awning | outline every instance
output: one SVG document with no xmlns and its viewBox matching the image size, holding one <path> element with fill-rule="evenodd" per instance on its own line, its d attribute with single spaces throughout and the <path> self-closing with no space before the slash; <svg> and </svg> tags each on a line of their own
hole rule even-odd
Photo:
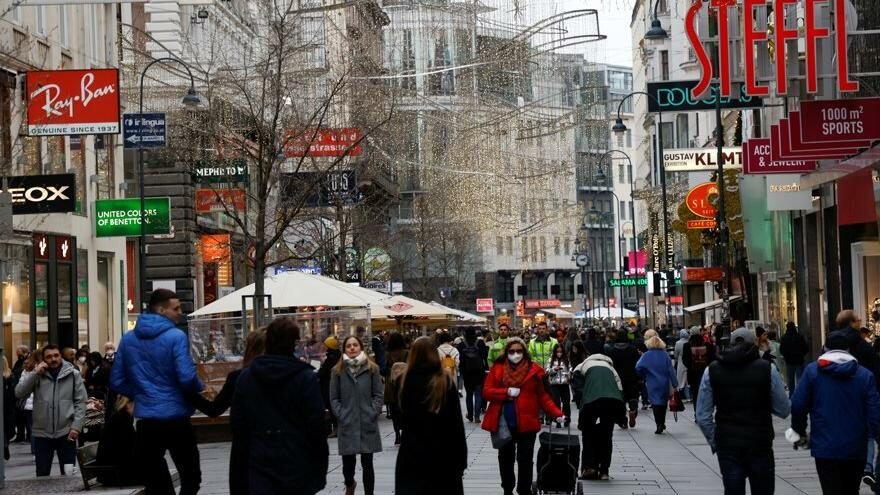
<svg viewBox="0 0 880 495">
<path fill-rule="evenodd" d="M 723 304 L 723 299 L 718 299 L 687 307 L 684 308 L 683 311 L 689 313 L 695 313 L 718 308 Z M 729 298 L 729 302 L 733 302 L 738 300 L 742 298 L 742 296 L 734 295 Z"/>
<path fill-rule="evenodd" d="M 574 314 L 564 310 L 556 308 L 546 308 L 538 310 L 540 312 L 553 315 L 558 318 L 569 319 L 574 319 L 575 315 Z"/>
</svg>

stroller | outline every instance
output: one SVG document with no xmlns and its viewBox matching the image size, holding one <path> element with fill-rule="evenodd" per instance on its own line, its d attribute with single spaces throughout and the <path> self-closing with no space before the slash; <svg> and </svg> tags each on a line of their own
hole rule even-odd
<svg viewBox="0 0 880 495">
<path fill-rule="evenodd" d="M 577 481 L 580 456 L 580 441 L 578 435 L 572 435 L 570 423 L 567 427 L 567 433 L 552 433 L 552 422 L 547 432 L 542 432 L 539 436 L 539 447 L 537 459 L 538 473 L 537 479 L 533 484 L 532 491 L 535 495 L 552 494 L 582 495 L 582 486 Z"/>
</svg>

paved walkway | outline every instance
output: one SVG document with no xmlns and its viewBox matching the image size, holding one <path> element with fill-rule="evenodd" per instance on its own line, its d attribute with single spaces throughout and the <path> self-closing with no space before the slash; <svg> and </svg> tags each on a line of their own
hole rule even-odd
<svg viewBox="0 0 880 495">
<path fill-rule="evenodd" d="M 673 422 L 670 414 L 667 434 L 654 436 L 650 411 L 641 411 L 637 428 L 630 430 L 615 429 L 611 481 L 584 481 L 584 493 L 606 495 L 701 495 L 723 493 L 717 460 L 711 453 L 693 419 L 691 410 L 679 415 L 679 422 Z M 776 426 L 777 435 L 775 448 L 777 480 L 776 493 L 780 495 L 821 494 L 813 462 L 806 451 L 794 451 L 781 435 L 788 423 L 778 420 Z M 469 495 L 501 494 L 497 463 L 497 452 L 492 448 L 489 435 L 472 422 L 467 424 L 469 466 L 464 477 L 465 493 Z M 12 459 L 7 465 L 8 489 L 1 493 L 68 493 L 83 490 L 78 477 L 55 477 L 45 482 L 33 480 L 33 466 L 26 446 L 14 445 Z M 201 495 L 227 495 L 229 443 L 200 445 L 203 480 Z M 393 494 L 394 470 L 397 449 L 393 444 L 393 432 L 390 422 L 383 418 L 380 426 L 384 439 L 384 452 L 375 456 L 377 495 Z M 336 455 L 336 442 L 331 440 L 330 470 L 327 489 L 321 495 L 337 495 L 344 492 L 340 457 Z M 130 494 L 133 490 L 111 490 L 112 495 Z M 862 494 L 867 495 L 871 492 L 863 486 Z M 359 486 L 357 493 L 363 493 Z"/>
</svg>

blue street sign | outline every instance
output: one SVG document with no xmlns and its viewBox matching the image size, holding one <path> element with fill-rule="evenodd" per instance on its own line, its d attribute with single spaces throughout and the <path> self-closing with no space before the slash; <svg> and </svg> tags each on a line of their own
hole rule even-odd
<svg viewBox="0 0 880 495">
<path fill-rule="evenodd" d="M 139 114 L 123 114 L 123 140 L 125 149 L 150 148 L 164 147 L 166 144 L 166 121 L 164 113 L 147 113 Z"/>
</svg>

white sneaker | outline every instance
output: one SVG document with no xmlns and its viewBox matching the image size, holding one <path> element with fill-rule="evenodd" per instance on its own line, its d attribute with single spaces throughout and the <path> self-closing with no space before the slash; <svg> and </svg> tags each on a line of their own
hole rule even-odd
<svg viewBox="0 0 880 495">
<path fill-rule="evenodd" d="M 79 474 L 79 472 L 76 466 L 72 464 L 66 464 L 63 466 L 63 470 L 66 476 L 74 476 Z"/>
</svg>

